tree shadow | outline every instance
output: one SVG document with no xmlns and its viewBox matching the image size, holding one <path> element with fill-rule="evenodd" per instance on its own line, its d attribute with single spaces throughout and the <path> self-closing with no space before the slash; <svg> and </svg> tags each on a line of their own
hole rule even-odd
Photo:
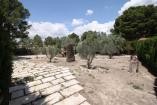
<svg viewBox="0 0 157 105">
<path fill-rule="evenodd" d="M 43 95 L 39 92 L 41 91 L 34 91 L 30 90 L 31 87 L 26 84 L 29 83 L 30 83 L 34 81 L 32 78 L 33 77 L 27 76 L 29 77 L 25 77 L 21 79 L 19 78 L 14 78 L 12 79 L 13 81 L 10 88 L 9 89 L 9 93 L 10 97 L 9 101 L 9 105 L 40 105 L 44 103 L 44 104 L 46 103 L 44 98 L 49 95 Z"/>
<path fill-rule="evenodd" d="M 157 79 L 156 77 L 154 84 L 154 89 L 156 97 L 157 97 Z"/>
<path fill-rule="evenodd" d="M 31 59 L 33 58 L 26 56 L 28 57 L 20 56 L 15 56 L 13 60 L 26 60 Z"/>
<path fill-rule="evenodd" d="M 157 98 L 157 70 L 155 68 L 151 67 L 146 64 L 142 63 L 143 66 L 147 68 L 149 73 L 151 73 L 154 77 L 155 75 L 154 86 L 154 90 L 156 98 Z"/>
</svg>

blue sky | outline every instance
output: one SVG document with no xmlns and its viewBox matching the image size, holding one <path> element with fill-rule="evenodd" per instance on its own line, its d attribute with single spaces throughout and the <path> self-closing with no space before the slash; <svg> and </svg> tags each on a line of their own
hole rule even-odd
<svg viewBox="0 0 157 105">
<path fill-rule="evenodd" d="M 44 21 L 59 22 L 68 23 L 69 21 L 70 23 L 73 18 L 82 18 L 86 19 L 90 21 L 94 20 L 98 20 L 100 22 L 107 22 L 113 20 L 118 16 L 118 12 L 117 12 L 127 0 L 21 0 L 26 8 L 28 8 L 31 14 L 30 19 L 28 20 L 35 21 Z M 91 16 L 86 16 L 85 14 L 87 9 L 90 9 L 94 11 L 93 15 Z"/>
<path fill-rule="evenodd" d="M 84 32 L 90 30 L 95 31 L 99 31 L 109 33 L 109 30 L 113 27 L 114 21 L 118 16 L 122 14 L 122 12 L 132 6 L 144 5 L 151 4 L 157 4 L 157 0 L 20 0 L 26 8 L 30 11 L 31 15 L 29 19 L 28 20 L 32 27 L 29 31 L 31 36 L 36 35 L 34 34 L 39 34 L 44 37 L 51 36 L 61 36 L 66 35 L 72 32 L 74 32 L 80 35 Z"/>
</svg>

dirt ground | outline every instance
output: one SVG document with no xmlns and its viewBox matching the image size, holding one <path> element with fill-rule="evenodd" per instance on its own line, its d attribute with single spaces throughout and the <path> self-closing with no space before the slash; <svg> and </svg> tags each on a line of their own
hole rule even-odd
<svg viewBox="0 0 157 105">
<path fill-rule="evenodd" d="M 88 102 L 92 105 L 157 105 L 157 99 L 155 95 L 154 88 L 154 83 L 155 77 L 148 72 L 147 69 L 140 64 L 139 69 L 139 73 L 132 72 L 132 73 L 128 72 L 130 55 L 118 56 L 114 56 L 113 59 L 109 59 L 108 56 L 103 56 L 97 55 L 93 61 L 92 66 L 95 68 L 91 69 L 86 69 L 88 68 L 84 67 L 86 64 L 86 60 L 82 60 L 78 55 L 75 56 L 76 60 L 76 61 L 70 63 L 66 62 L 66 58 L 61 57 L 57 57 L 56 56 L 54 65 L 58 66 L 62 66 L 69 67 L 71 70 L 76 76 L 81 85 L 85 88 L 84 89 L 81 93 L 82 95 L 86 97 Z M 46 57 L 45 59 L 40 61 L 44 62 L 47 61 Z"/>
</svg>

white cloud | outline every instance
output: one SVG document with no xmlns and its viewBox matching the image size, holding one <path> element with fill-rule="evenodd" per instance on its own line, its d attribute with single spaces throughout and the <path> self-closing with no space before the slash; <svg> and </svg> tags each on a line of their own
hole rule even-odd
<svg viewBox="0 0 157 105">
<path fill-rule="evenodd" d="M 78 26 L 84 24 L 84 20 L 82 19 L 73 19 L 72 22 L 72 26 Z"/>
<path fill-rule="evenodd" d="M 102 24 L 97 21 L 92 21 L 92 22 L 85 25 L 79 26 L 75 28 L 74 28 L 73 32 L 79 35 L 80 35 L 85 32 L 87 31 L 91 31 L 104 32 L 108 34 L 110 34 L 110 29 L 113 28 L 114 22 L 114 21 L 109 22 L 105 23 Z"/>
<path fill-rule="evenodd" d="M 125 10 L 126 10 L 130 7 L 135 6 L 148 5 L 152 4 L 157 5 L 157 0 L 128 0 L 130 1 L 126 2 L 118 12 L 120 16 Z"/>
<path fill-rule="evenodd" d="M 66 26 L 64 26 L 66 25 L 62 23 L 58 23 L 44 22 L 31 22 L 30 20 L 29 24 L 33 26 L 28 30 L 29 32 L 30 37 L 32 37 L 37 34 L 38 34 L 43 38 L 48 37 L 46 36 L 50 36 L 54 37 L 58 36 L 60 36 L 58 37 L 63 36 L 69 33 L 69 32 Z"/>
<path fill-rule="evenodd" d="M 32 37 L 36 35 L 37 34 L 41 36 L 42 38 L 43 39 L 47 37 L 48 36 L 57 37 L 57 36 L 59 37 L 67 35 L 73 32 L 79 35 L 82 35 L 84 32 L 89 31 L 105 32 L 108 34 L 110 33 L 110 29 L 113 28 L 114 21 L 109 22 L 105 23 L 102 23 L 102 24 L 97 21 L 93 21 L 89 23 L 85 24 L 84 22 L 84 24 L 82 23 L 74 27 L 71 32 L 68 29 L 66 25 L 62 23 L 58 23 L 44 22 L 31 22 L 30 20 L 29 24 L 33 26 L 28 30 L 29 32 L 29 36 Z"/>
<path fill-rule="evenodd" d="M 93 10 L 89 9 L 86 11 L 86 15 L 88 15 L 88 16 L 93 14 L 95 12 Z"/>
</svg>

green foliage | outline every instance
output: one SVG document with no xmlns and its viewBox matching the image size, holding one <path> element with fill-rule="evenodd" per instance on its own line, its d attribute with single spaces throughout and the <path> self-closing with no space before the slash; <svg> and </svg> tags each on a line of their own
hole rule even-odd
<svg viewBox="0 0 157 105">
<path fill-rule="evenodd" d="M 89 31 L 88 32 L 84 32 L 82 36 L 81 37 L 81 41 L 83 41 L 90 36 L 94 39 L 95 39 L 99 36 L 97 35 L 98 33 L 97 32 Z"/>
<path fill-rule="evenodd" d="M 25 38 L 21 38 L 21 39 L 18 43 L 19 47 L 26 48 L 27 49 L 31 49 L 33 47 L 32 43 L 33 45 L 32 41 L 33 40 L 29 38 L 31 37 L 27 37 Z"/>
<path fill-rule="evenodd" d="M 100 52 L 101 54 L 105 54 L 109 55 L 109 56 L 111 59 L 114 54 L 118 54 L 124 51 L 125 47 L 125 43 L 126 43 L 125 39 L 119 36 L 114 35 L 110 35 L 108 36 L 102 36 L 99 42 L 100 46 L 99 44 Z"/>
<path fill-rule="evenodd" d="M 0 0 L 0 15 L 4 17 L 2 19 L 2 17 L 0 18 L 2 23 L 3 21 L 4 23 L 3 27 L 4 26 L 6 30 L 10 32 L 12 38 L 17 38 L 17 37 L 19 38 L 24 37 L 29 33 L 26 30 L 30 27 L 27 23 L 27 21 L 25 19 L 29 17 L 30 15 L 29 11 L 25 8 L 23 7 L 22 3 L 17 0 Z M 4 22 L 4 19 L 6 19 L 6 22 Z"/>
<path fill-rule="evenodd" d="M 150 69 L 153 74 L 154 72 L 156 76 L 157 74 L 157 37 L 154 37 L 146 40 L 142 40 L 137 43 L 136 50 L 138 57 L 144 65 Z"/>
<path fill-rule="evenodd" d="M 33 41 L 33 49 L 32 49 L 34 53 L 38 55 L 39 54 L 42 52 L 43 43 L 41 37 L 39 35 L 35 35 L 37 36 L 34 36 Z"/>
<path fill-rule="evenodd" d="M 38 35 L 36 35 L 35 37 L 34 35 L 33 42 L 34 47 L 43 47 L 43 43 L 41 37 Z"/>
<path fill-rule="evenodd" d="M 54 45 L 55 43 L 52 37 L 48 36 L 49 37 L 45 38 L 44 44 L 47 46 L 50 45 Z"/>
<path fill-rule="evenodd" d="M 0 50 L 1 48 L 0 55 L 0 88 L 1 94 L 0 98 L 3 98 L 2 102 L 0 104 L 3 105 L 9 105 L 9 91 L 8 87 L 9 87 L 11 82 L 12 66 L 12 58 L 13 48 L 15 47 L 13 41 L 15 41 L 15 38 L 19 38 L 24 37 L 29 33 L 26 31 L 29 27 L 25 19 L 28 17 L 29 17 L 29 13 L 27 9 L 25 9 L 21 3 L 20 4 L 19 0 L 0 0 Z"/>
<path fill-rule="evenodd" d="M 68 38 L 72 39 L 76 45 L 78 44 L 80 40 L 78 35 L 74 33 L 73 33 L 69 35 L 68 34 Z"/>
<path fill-rule="evenodd" d="M 152 36 L 156 34 L 157 34 L 157 6 L 150 5 L 148 6 L 142 6 L 134 7 L 130 7 L 128 10 L 124 11 L 124 13 L 116 19 L 114 27 L 114 31 L 113 32 L 117 34 L 122 35 L 125 39 L 130 40 L 138 39 L 142 37 L 147 37 Z"/>
<path fill-rule="evenodd" d="M 49 36 L 47 38 L 46 37 L 44 42 L 46 46 L 50 45 L 54 45 L 58 47 L 59 48 L 61 48 L 61 39 L 59 37 L 55 38 L 53 38 Z"/>
<path fill-rule="evenodd" d="M 58 46 L 56 47 L 60 49 L 61 47 L 61 39 L 59 37 L 55 37 L 57 38 L 54 38 L 55 46 Z"/>
<path fill-rule="evenodd" d="M 87 34 L 86 32 L 86 37 L 83 41 L 78 44 L 77 48 L 77 52 L 78 52 L 80 57 L 87 60 L 87 67 L 90 68 L 91 66 L 91 64 L 95 56 L 97 51 L 98 51 L 98 40 L 94 37 L 97 35 L 94 34 L 95 32 L 92 33 L 93 32 L 91 32 Z"/>
<path fill-rule="evenodd" d="M 45 46 L 46 54 L 46 55 L 49 60 L 50 63 L 52 59 L 58 54 L 59 50 L 56 46 L 47 46 L 46 48 Z"/>
<path fill-rule="evenodd" d="M 62 48 L 65 48 L 69 45 L 75 45 L 75 44 L 74 40 L 68 37 L 63 37 L 62 40 L 62 46 L 61 44 Z"/>
</svg>

